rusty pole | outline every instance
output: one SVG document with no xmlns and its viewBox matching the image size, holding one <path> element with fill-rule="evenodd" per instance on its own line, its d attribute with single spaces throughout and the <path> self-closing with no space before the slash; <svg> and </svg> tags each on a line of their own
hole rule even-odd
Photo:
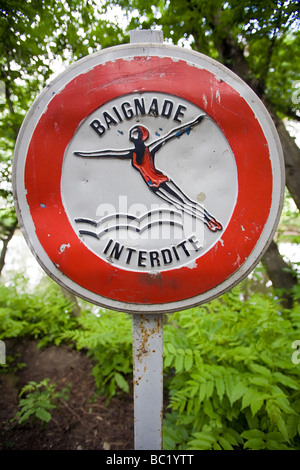
<svg viewBox="0 0 300 470">
<path fill-rule="evenodd" d="M 134 395 L 134 437 L 136 450 L 162 450 L 162 427 L 163 405 L 163 314 L 133 314 L 133 375 L 134 387 L 133 391 Z M 130 43 L 163 43 L 163 35 L 162 31 L 147 30 L 134 30 L 130 32 Z"/>
<path fill-rule="evenodd" d="M 162 450 L 162 426 L 163 404 L 163 314 L 154 315 L 148 314 L 133 314 L 133 372 L 134 394 L 134 418 L 135 450 Z"/>
</svg>

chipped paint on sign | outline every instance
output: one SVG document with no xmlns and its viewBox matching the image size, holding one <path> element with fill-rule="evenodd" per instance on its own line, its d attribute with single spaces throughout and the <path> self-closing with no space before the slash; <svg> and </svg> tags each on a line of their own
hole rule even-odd
<svg viewBox="0 0 300 470">
<path fill-rule="evenodd" d="M 70 244 L 62 244 L 60 247 L 60 253 L 62 253 L 68 248 L 70 248 Z"/>
</svg>

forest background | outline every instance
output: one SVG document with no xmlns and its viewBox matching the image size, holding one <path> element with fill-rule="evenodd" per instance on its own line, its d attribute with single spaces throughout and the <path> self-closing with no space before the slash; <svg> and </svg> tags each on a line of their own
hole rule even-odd
<svg viewBox="0 0 300 470">
<path fill-rule="evenodd" d="M 1 0 L 0 32 L 1 36 L 0 53 L 0 235 L 1 243 L 0 266 L 0 339 L 6 348 L 6 364 L 0 365 L 2 381 L 11 376 L 18 377 L 27 367 L 16 354 L 16 343 L 31 344 L 34 340 L 38 352 L 50 347 L 67 348 L 90 359 L 95 394 L 108 400 L 107 407 L 111 406 L 115 397 L 125 400 L 125 396 L 131 393 L 132 356 L 131 317 L 106 311 L 82 301 L 64 291 L 45 276 L 32 283 L 33 271 L 11 270 L 7 262 L 10 248 L 19 233 L 12 192 L 11 169 L 15 142 L 24 117 L 36 97 L 56 74 L 78 59 L 104 48 L 129 42 L 129 31 L 133 29 L 162 29 L 165 42 L 193 49 L 219 61 L 241 77 L 261 99 L 273 119 L 281 141 L 285 161 L 286 187 L 284 206 L 278 229 L 261 262 L 251 275 L 232 291 L 203 306 L 166 317 L 164 329 L 164 379 L 166 402 L 164 429 L 164 449 L 300 449 L 300 330 L 299 250 L 293 258 L 283 256 L 287 245 L 297 247 L 300 237 L 300 152 L 297 137 L 300 113 L 299 2 L 272 0 L 229 0 L 154 0 L 150 3 L 144 0 L 93 1 L 77 0 L 54 1 L 50 0 Z M 54 414 L 72 395 L 73 386 L 60 388 L 46 375 L 38 381 L 15 382 L 19 395 L 14 416 L 6 417 L 0 441 L 3 448 L 16 448 L 16 435 L 33 432 L 41 425 L 47 428 L 55 419 Z"/>
</svg>

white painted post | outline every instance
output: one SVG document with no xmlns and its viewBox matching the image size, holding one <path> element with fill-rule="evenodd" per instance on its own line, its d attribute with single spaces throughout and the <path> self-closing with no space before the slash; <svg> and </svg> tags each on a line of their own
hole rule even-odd
<svg viewBox="0 0 300 470">
<path fill-rule="evenodd" d="M 133 357 L 134 409 L 134 434 L 135 450 L 162 450 L 162 428 L 163 406 L 163 314 L 133 314 Z M 163 35 L 162 31 L 145 30 L 134 30 L 130 32 L 130 43 L 163 43 Z"/>
<path fill-rule="evenodd" d="M 130 43 L 163 43 L 163 32 L 158 30 L 134 30 L 130 31 Z"/>
<path fill-rule="evenodd" d="M 163 404 L 163 314 L 154 315 L 150 314 L 133 314 L 133 373 L 134 395 L 134 426 L 135 450 L 162 450 L 162 426 Z"/>
<path fill-rule="evenodd" d="M 158 450 L 162 449 L 162 438 L 163 398 L 163 314 L 133 314 L 133 370 L 134 392 L 134 416 L 135 450 Z M 136 44 L 163 43 L 163 34 L 161 31 L 145 30 L 135 30 L 130 32 L 130 42 Z M 281 177 L 281 184 L 278 184 L 278 189 L 282 188 L 282 175 Z"/>
</svg>

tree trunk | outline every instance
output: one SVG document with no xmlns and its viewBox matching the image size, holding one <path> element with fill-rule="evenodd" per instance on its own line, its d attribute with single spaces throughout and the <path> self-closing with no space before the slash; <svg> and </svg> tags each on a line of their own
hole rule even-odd
<svg viewBox="0 0 300 470">
<path fill-rule="evenodd" d="M 290 135 L 286 129 L 282 121 L 274 112 L 267 103 L 265 103 L 271 116 L 273 120 L 280 138 L 281 143 L 283 151 L 285 164 L 285 169 L 286 185 L 298 209 L 300 210 L 300 150 L 295 141 Z"/>
<path fill-rule="evenodd" d="M 62 287 L 61 288 L 62 292 L 65 297 L 72 303 L 72 307 L 71 316 L 78 317 L 81 315 L 81 310 L 77 301 L 77 299 L 75 295 L 71 292 Z"/>
<path fill-rule="evenodd" d="M 14 234 L 15 230 L 17 226 L 17 223 L 10 228 L 10 229 L 8 234 L 6 238 L 2 240 L 3 244 L 0 256 L 0 276 L 1 274 L 5 264 L 5 259 L 8 247 L 8 245 Z"/>
<path fill-rule="evenodd" d="M 281 143 L 284 157 L 286 177 L 286 185 L 298 208 L 300 211 L 300 150 L 293 139 L 289 134 L 282 121 L 276 114 L 268 102 L 264 93 L 264 78 L 260 81 L 254 77 L 241 49 L 229 32 L 223 38 L 216 46 L 220 55 L 221 61 L 248 84 L 259 97 L 267 108 L 277 130 Z M 293 302 L 291 290 L 297 283 L 297 277 L 290 266 L 284 261 L 280 254 L 276 244 L 273 240 L 263 257 L 262 262 L 272 283 L 275 290 L 280 291 L 283 305 L 287 307 L 291 307 Z M 219 20 L 216 15 L 213 27 L 217 27 Z"/>
<path fill-rule="evenodd" d="M 291 308 L 293 305 L 293 301 L 292 290 L 297 281 L 296 275 L 293 271 L 283 259 L 278 250 L 276 243 L 272 241 L 262 260 L 262 263 L 265 268 L 267 272 L 268 276 L 272 282 L 274 290 L 277 291 L 280 297 L 282 305 L 287 308 Z"/>
<path fill-rule="evenodd" d="M 226 64 L 231 70 L 242 78 L 253 90 L 263 102 L 272 118 L 280 138 L 284 157 L 286 180 L 286 185 L 299 210 L 300 210 L 300 150 L 295 141 L 290 135 L 286 129 L 283 122 L 277 115 L 268 101 L 264 93 L 264 77 L 262 82 L 254 77 L 241 49 L 229 33 L 217 46 L 222 62 Z"/>
</svg>

